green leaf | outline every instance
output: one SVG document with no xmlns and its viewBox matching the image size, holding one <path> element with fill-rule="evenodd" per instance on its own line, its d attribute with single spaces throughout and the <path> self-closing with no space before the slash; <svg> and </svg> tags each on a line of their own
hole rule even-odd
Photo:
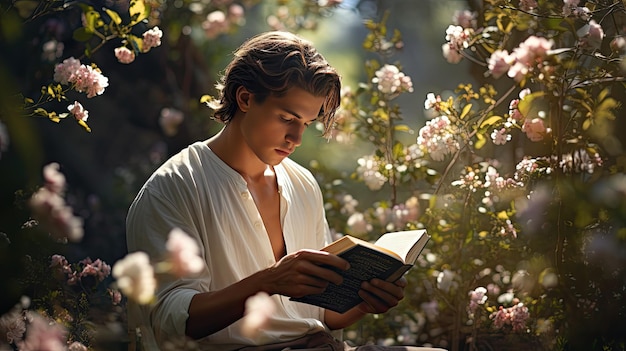
<svg viewBox="0 0 626 351">
<path fill-rule="evenodd" d="M 403 125 L 396 125 L 394 126 L 394 130 L 404 132 L 410 132 L 411 130 L 411 128 L 406 125 L 402 124 Z"/>
<path fill-rule="evenodd" d="M 86 122 L 82 120 L 78 120 L 78 124 L 82 126 L 87 132 L 91 132 L 91 128 L 88 126 Z"/>
<path fill-rule="evenodd" d="M 476 138 L 478 139 L 474 144 L 474 148 L 478 150 L 482 148 L 486 143 L 486 138 L 480 133 L 476 133 Z"/>
<path fill-rule="evenodd" d="M 534 100 L 545 95 L 545 93 L 540 91 L 541 92 L 535 92 L 527 95 L 522 99 L 520 101 L 518 105 L 518 109 L 524 117 L 528 116 L 532 107 Z"/>
<path fill-rule="evenodd" d="M 200 97 L 200 102 L 204 104 L 207 104 L 215 100 L 213 96 L 209 95 L 204 95 Z"/>
<path fill-rule="evenodd" d="M 85 27 L 81 27 L 76 29 L 73 33 L 73 39 L 79 42 L 85 42 L 89 40 L 93 37 L 93 31 L 89 30 Z"/>
<path fill-rule="evenodd" d="M 609 98 L 604 99 L 596 108 L 595 113 L 595 118 L 601 119 L 605 119 L 614 120 L 616 115 L 613 113 L 613 110 L 617 109 L 620 105 L 618 101 L 613 98 Z"/>
<path fill-rule="evenodd" d="M 48 113 L 47 117 L 52 121 L 56 123 L 59 123 L 60 121 L 60 119 L 58 115 L 54 111 L 49 113 Z"/>
<path fill-rule="evenodd" d="M 503 119 L 503 117 L 499 116 L 492 116 L 488 118 L 481 123 L 479 128 L 481 129 L 487 126 L 493 125 Z"/>
<path fill-rule="evenodd" d="M 113 22 L 118 25 L 122 24 L 122 20 L 118 13 L 110 9 L 106 8 L 105 7 L 105 12 L 109 15 L 112 21 Z"/>
<path fill-rule="evenodd" d="M 103 22 L 99 13 L 92 8 L 94 7 L 83 4 L 79 4 L 83 11 L 84 18 L 83 24 L 85 31 L 90 32 L 94 32 L 96 28 L 97 28 L 103 25 Z"/>
<path fill-rule="evenodd" d="M 131 0 L 130 4 L 129 13 L 131 19 L 130 24 L 132 26 L 142 21 L 148 17 L 149 13 L 149 8 L 145 6 L 144 0 Z"/>
<path fill-rule="evenodd" d="M 472 106 L 472 104 L 467 104 L 463 109 L 459 117 L 459 119 L 463 119 L 471 110 Z"/>
<path fill-rule="evenodd" d="M 606 88 L 599 93 L 597 97 L 597 101 L 602 101 L 606 99 L 606 98 L 609 94 L 609 90 L 610 89 Z"/>
<path fill-rule="evenodd" d="M 48 116 L 48 112 L 43 108 L 38 108 L 34 110 L 34 114 L 36 114 L 44 116 Z"/>
<path fill-rule="evenodd" d="M 136 53 L 138 53 L 142 52 L 143 44 L 143 39 L 131 34 L 129 34 L 127 38 L 128 42 Z"/>
</svg>

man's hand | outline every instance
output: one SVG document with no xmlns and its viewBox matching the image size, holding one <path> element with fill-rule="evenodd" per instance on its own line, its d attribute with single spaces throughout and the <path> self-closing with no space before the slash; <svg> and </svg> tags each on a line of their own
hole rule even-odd
<svg viewBox="0 0 626 351">
<path fill-rule="evenodd" d="M 262 289 L 269 294 L 279 294 L 292 297 L 300 297 L 311 294 L 317 294 L 323 292 L 330 282 L 337 284 L 341 284 L 343 280 L 341 276 L 328 267 L 335 267 L 341 270 L 345 270 L 349 268 L 348 262 L 338 256 L 323 251 L 311 250 L 300 250 L 291 254 L 285 256 L 277 263 L 264 271 L 263 284 Z"/>
<path fill-rule="evenodd" d="M 363 313 L 383 313 L 395 306 L 404 298 L 404 289 L 407 285 L 407 280 L 403 277 L 395 282 L 389 282 L 378 279 L 372 279 L 371 281 L 362 283 L 361 288 L 358 294 L 364 301 L 356 307 Z"/>
</svg>

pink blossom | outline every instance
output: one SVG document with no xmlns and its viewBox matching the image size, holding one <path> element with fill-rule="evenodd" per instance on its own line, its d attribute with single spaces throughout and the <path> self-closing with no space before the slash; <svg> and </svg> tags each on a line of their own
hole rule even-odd
<svg viewBox="0 0 626 351">
<path fill-rule="evenodd" d="M 41 223 L 50 233 L 54 237 L 58 239 L 68 239 L 72 241 L 80 241 L 83 236 L 82 219 L 74 215 L 71 208 L 65 204 L 65 200 L 58 194 L 51 191 L 47 187 L 42 187 L 33 194 L 29 201 L 30 208 L 33 212 L 33 217 Z"/>
<path fill-rule="evenodd" d="M 170 231 L 166 245 L 167 250 L 169 254 L 170 263 L 172 264 L 172 273 L 180 277 L 186 276 L 192 274 L 199 273 L 204 268 L 205 264 L 201 257 L 199 255 L 200 251 L 197 242 L 182 230 L 178 228 L 175 228 Z"/>
<path fill-rule="evenodd" d="M 263 328 L 269 323 L 275 311 L 276 307 L 275 303 L 269 295 L 265 292 L 261 292 L 248 298 L 245 303 L 245 311 L 241 326 L 243 335 L 250 338 L 254 338 L 259 332 Z"/>
<path fill-rule="evenodd" d="M 457 288 L 458 286 L 457 278 L 457 274 L 453 271 L 448 269 L 444 269 L 444 270 L 439 272 L 436 279 L 437 283 L 437 288 L 443 291 L 448 292 Z"/>
<path fill-rule="evenodd" d="M 88 276 L 94 276 L 98 282 L 102 281 L 110 275 L 111 271 L 111 267 L 99 258 L 93 261 L 89 258 L 84 259 L 79 262 L 83 267 L 82 271 L 78 274 L 81 279 Z"/>
<path fill-rule="evenodd" d="M 223 11 L 217 10 L 208 14 L 206 18 L 201 25 L 205 32 L 206 38 L 213 39 L 224 33 L 228 30 L 229 26 L 229 22 L 226 16 Z"/>
<path fill-rule="evenodd" d="M 417 144 L 421 146 L 431 157 L 434 161 L 442 161 L 446 155 L 456 152 L 459 148 L 459 144 L 456 137 L 455 127 L 450 122 L 447 116 L 439 116 L 427 122 L 425 126 L 420 129 L 418 138 L 417 139 Z"/>
<path fill-rule="evenodd" d="M 142 52 L 148 52 L 152 48 L 157 47 L 161 45 L 161 40 L 163 33 L 157 25 L 151 29 L 143 33 L 143 43 Z"/>
<path fill-rule="evenodd" d="M 67 260 L 64 256 L 56 254 L 54 254 L 51 258 L 51 262 L 50 267 L 53 268 L 58 267 L 60 268 L 69 265 L 68 261 Z"/>
<path fill-rule="evenodd" d="M 456 25 L 449 25 L 446 30 L 446 34 L 445 39 L 448 42 L 442 45 L 442 51 L 443 55 L 449 63 L 455 64 L 461 61 L 462 58 L 461 51 L 469 46 L 469 41 L 473 32 L 472 28 L 464 28 L 460 26 Z"/>
<path fill-rule="evenodd" d="M 610 43 L 611 50 L 614 52 L 622 53 L 626 51 L 626 38 L 622 36 L 618 36 L 613 39 Z M 1 137 L 0 139 L 0 144 L 1 142 Z"/>
<path fill-rule="evenodd" d="M 29 321 L 25 339 L 17 343 L 18 349 L 21 351 L 66 351 L 66 345 L 67 331 L 58 324 L 52 321 L 48 321 L 40 315 L 31 311 L 28 315 Z"/>
<path fill-rule="evenodd" d="M 388 178 L 380 172 L 380 161 L 371 155 L 361 157 L 357 160 L 358 166 L 356 170 L 357 174 L 361 177 L 368 188 L 373 191 L 378 190 L 387 182 Z"/>
<path fill-rule="evenodd" d="M 580 41 L 582 45 L 591 49 L 596 49 L 600 48 L 603 39 L 605 35 L 601 25 L 592 20 L 580 29 L 576 34 L 580 37 Z"/>
<path fill-rule="evenodd" d="M 476 17 L 477 17 L 476 13 L 469 10 L 456 10 L 453 16 L 453 22 L 454 24 L 463 28 L 476 28 Z"/>
<path fill-rule="evenodd" d="M 122 296 L 119 290 L 115 289 L 110 289 L 110 288 L 106 290 L 111 298 L 111 300 L 113 305 L 119 305 L 120 301 L 121 303 Z"/>
<path fill-rule="evenodd" d="M 154 297 L 154 293 L 157 285 L 154 275 L 154 268 L 151 266 L 148 255 L 144 252 L 138 251 L 127 255 L 123 258 L 115 263 L 112 270 L 112 274 L 117 280 L 117 285 L 124 295 L 140 304 L 147 304 L 151 302 Z"/>
<path fill-rule="evenodd" d="M 489 318 L 493 320 L 493 326 L 498 329 L 501 329 L 506 327 L 510 327 L 513 332 L 524 332 L 526 329 L 526 324 L 530 317 L 528 309 L 523 303 L 519 303 L 509 308 L 502 307 L 501 305 L 498 311 L 491 314 Z"/>
<path fill-rule="evenodd" d="M 496 50 L 491 55 L 488 60 L 488 67 L 489 71 L 494 78 L 498 78 L 508 71 L 511 65 L 512 60 L 515 60 L 509 54 L 507 50 Z"/>
<path fill-rule="evenodd" d="M 114 52 L 116 57 L 120 63 L 128 64 L 132 63 L 135 59 L 135 55 L 134 51 L 131 50 L 126 47 L 119 47 L 114 49 Z"/>
<path fill-rule="evenodd" d="M 45 184 L 44 186 L 54 193 L 61 195 L 64 193 L 66 185 L 66 179 L 63 173 L 59 172 L 60 166 L 58 163 L 54 162 L 43 167 L 43 176 Z"/>
<path fill-rule="evenodd" d="M 438 111 L 439 109 L 438 105 L 441 103 L 441 98 L 438 94 L 436 97 L 434 93 L 428 93 L 424 105 L 425 110 L 429 110 L 433 108 Z"/>
<path fill-rule="evenodd" d="M 525 88 L 520 91 L 519 95 L 519 99 L 515 99 L 510 101 L 509 108 L 509 122 L 516 124 L 521 121 L 525 118 L 519 110 L 518 107 L 519 103 L 523 98 L 531 93 L 531 91 L 529 88 Z"/>
<path fill-rule="evenodd" d="M 356 235 L 363 234 L 367 233 L 373 229 L 371 224 L 366 221 L 364 214 L 359 212 L 354 212 L 348 219 L 346 223 L 351 233 Z"/>
<path fill-rule="evenodd" d="M 449 43 L 446 43 L 442 45 L 442 53 L 445 59 L 450 63 L 455 64 L 459 63 L 462 59 L 463 57 L 460 53 L 459 49 Z"/>
<path fill-rule="evenodd" d="M 494 144 L 499 145 L 503 145 L 510 141 L 512 137 L 511 136 L 506 129 L 507 128 L 502 128 L 498 129 L 495 129 L 491 134 L 491 138 Z"/>
<path fill-rule="evenodd" d="M 2 341 L 5 341 L 10 344 L 15 343 L 23 339 L 24 335 L 26 331 L 26 325 L 22 308 L 21 306 L 17 305 L 12 309 L 8 312 L 0 316 L 0 345 L 2 345 Z"/>
<path fill-rule="evenodd" d="M 468 307 L 468 311 L 470 315 L 473 315 L 478 307 L 478 305 L 483 305 L 486 301 L 488 297 L 487 296 L 487 289 L 483 287 L 479 287 L 474 290 L 469 292 L 468 294 L 470 298 L 470 301 Z"/>
<path fill-rule="evenodd" d="M 75 57 L 71 57 L 66 59 L 61 63 L 60 63 L 55 66 L 53 79 L 58 82 L 62 84 L 66 84 L 70 83 L 71 78 L 81 65 L 80 60 L 73 58 Z"/>
<path fill-rule="evenodd" d="M 89 113 L 78 101 L 75 101 L 74 104 L 69 105 L 67 108 L 77 121 L 87 121 Z"/>
<path fill-rule="evenodd" d="M 514 50 L 511 55 L 513 64 L 512 62 L 508 72 L 508 76 L 518 82 L 522 80 L 529 72 L 542 63 L 554 43 L 552 40 L 548 40 L 542 37 L 530 36 L 516 48 Z"/>
<path fill-rule="evenodd" d="M 472 34 L 472 30 L 468 28 L 464 28 L 460 26 L 456 25 L 449 25 L 446 30 L 446 34 L 445 38 L 447 42 L 458 49 L 463 49 L 469 47 L 469 40 Z"/>
<path fill-rule="evenodd" d="M 93 68 L 93 67 L 82 64 L 77 60 L 72 57 L 65 60 L 56 66 L 55 69 L 54 80 L 59 82 L 62 84 L 73 84 L 75 90 L 79 92 L 86 92 L 88 98 L 103 94 L 105 88 L 108 86 L 108 78 L 103 75 L 99 70 Z"/>
<path fill-rule="evenodd" d="M 184 118 L 183 112 L 173 108 L 163 108 L 160 113 L 159 124 L 165 135 L 169 137 L 176 135 L 179 125 L 183 122 Z"/>
<path fill-rule="evenodd" d="M 243 6 L 242 6 L 238 4 L 231 4 L 228 9 L 228 21 L 229 21 L 233 23 L 241 25 L 245 22 L 244 19 L 245 10 L 244 10 Z"/>
<path fill-rule="evenodd" d="M 79 92 L 85 92 L 88 98 L 91 98 L 97 95 L 101 95 L 104 91 L 108 84 L 108 78 L 103 75 L 100 71 L 90 66 L 86 66 L 82 65 L 77 74 L 77 78 L 75 82 L 75 89 Z"/>
<path fill-rule="evenodd" d="M 546 129 L 544 125 L 543 119 L 539 118 L 528 119 L 528 117 L 524 122 L 522 127 L 522 131 L 526 133 L 527 136 L 530 140 L 535 142 L 543 140 L 546 133 Z"/>
<path fill-rule="evenodd" d="M 384 94 L 392 94 L 398 92 L 407 91 L 412 92 L 413 90 L 411 79 L 399 70 L 398 66 L 386 64 L 377 71 L 372 79 L 372 83 L 377 84 L 377 89 Z"/>
</svg>

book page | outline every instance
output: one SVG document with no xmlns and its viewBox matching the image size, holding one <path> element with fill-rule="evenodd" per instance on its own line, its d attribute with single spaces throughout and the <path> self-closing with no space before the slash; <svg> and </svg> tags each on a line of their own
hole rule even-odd
<svg viewBox="0 0 626 351">
<path fill-rule="evenodd" d="M 423 241 L 421 245 L 416 245 L 416 243 L 420 242 L 420 238 L 427 235 L 425 230 L 410 230 L 408 231 L 404 231 L 388 233 L 381 236 L 375 243 L 375 245 L 379 246 L 392 251 L 396 253 L 404 259 L 404 263 L 413 264 L 416 249 L 419 253 L 425 244 Z"/>
</svg>

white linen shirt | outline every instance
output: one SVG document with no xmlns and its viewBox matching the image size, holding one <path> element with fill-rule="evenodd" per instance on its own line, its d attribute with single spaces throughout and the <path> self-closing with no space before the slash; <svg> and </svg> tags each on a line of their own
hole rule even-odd
<svg viewBox="0 0 626 351">
<path fill-rule="evenodd" d="M 226 287 L 276 263 L 266 230 L 253 199 L 242 176 L 226 164 L 212 152 L 205 141 L 192 144 L 159 167 L 144 185 L 131 205 L 127 217 L 127 243 L 129 252 L 144 251 L 155 261 L 166 258 L 165 244 L 169 233 L 173 228 L 181 228 L 197 242 L 206 265 L 200 275 L 192 278 L 159 277 L 155 304 L 149 306 L 139 306 L 128 301 L 129 332 L 140 328 L 145 349 L 156 351 L 164 339 L 184 336 L 190 301 L 198 292 L 215 291 Z M 315 179 L 310 172 L 290 159 L 284 159 L 281 164 L 274 166 L 280 197 L 280 214 L 287 253 L 303 248 L 318 249 L 330 242 L 330 233 L 325 216 L 321 191 Z M 315 306 L 290 301 L 288 297 L 276 294 L 271 296 L 276 306 L 275 313 L 266 329 L 260 330 L 257 338 L 251 340 L 241 334 L 241 320 L 198 341 L 202 350 L 233 350 L 244 346 L 266 344 L 291 340 L 307 334 L 326 329 L 323 320 L 324 310 Z"/>
</svg>

